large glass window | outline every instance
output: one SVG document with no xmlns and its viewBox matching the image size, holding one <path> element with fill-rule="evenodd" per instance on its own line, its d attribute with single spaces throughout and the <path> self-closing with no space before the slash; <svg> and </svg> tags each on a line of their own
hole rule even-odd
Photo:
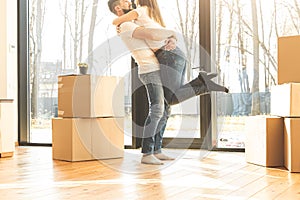
<svg viewBox="0 0 300 200">
<path fill-rule="evenodd" d="M 87 62 L 91 68 L 90 73 L 94 72 L 98 74 L 110 76 L 121 76 L 125 78 L 125 133 L 125 145 L 131 145 L 131 79 L 130 74 L 131 64 L 130 54 L 125 47 L 123 52 L 114 53 L 116 49 L 122 49 L 120 39 L 116 34 L 115 28 L 111 23 L 114 16 L 107 8 L 107 1 L 93 0 L 28 0 L 29 14 L 29 45 L 30 117 L 30 128 L 29 143 L 51 143 L 51 119 L 58 116 L 58 76 L 66 74 L 78 74 L 79 72 L 77 65 L 80 62 Z M 169 2 L 158 0 L 164 20 L 168 28 L 178 31 L 180 45 L 181 49 L 186 53 L 189 63 L 187 67 L 186 79 L 190 80 L 198 74 L 199 66 L 199 2 L 195 0 L 190 1 L 176 0 Z M 194 98 L 184 104 L 173 107 L 167 130 L 165 136 L 172 138 L 178 136 L 178 131 L 183 130 L 185 135 L 179 137 L 200 138 L 199 98 Z"/>
<path fill-rule="evenodd" d="M 113 48 L 120 48 L 119 43 L 115 28 L 111 23 L 114 15 L 109 10 L 107 6 L 107 1 L 91 0 L 29 0 L 29 50 L 30 96 L 30 132 L 29 143 L 52 143 L 51 122 L 51 118 L 58 116 L 58 76 L 66 74 L 79 74 L 77 63 L 81 62 L 85 62 L 89 64 L 89 73 L 98 75 L 111 76 L 119 76 L 124 77 L 125 87 L 125 108 L 126 113 L 125 122 L 125 129 L 126 133 L 131 133 L 131 93 L 130 86 L 131 80 L 130 76 L 131 62 L 130 55 L 128 51 L 121 52 L 123 56 L 114 55 Z M 131 144 L 131 137 L 125 133 L 127 146 Z"/>
<path fill-rule="evenodd" d="M 300 26 L 299 16 L 300 12 L 299 10 L 300 0 L 276 0 L 272 1 L 254 0 L 250 1 L 246 0 L 214 0 L 213 8 L 215 15 L 215 26 L 215 36 L 216 64 L 215 62 L 216 70 L 219 74 L 218 81 L 226 86 L 230 88 L 230 94 L 217 93 L 217 138 L 216 145 L 220 148 L 244 148 L 244 127 L 245 119 L 251 115 L 266 115 L 270 113 L 270 86 L 277 84 L 277 38 L 282 36 L 299 34 Z"/>
</svg>

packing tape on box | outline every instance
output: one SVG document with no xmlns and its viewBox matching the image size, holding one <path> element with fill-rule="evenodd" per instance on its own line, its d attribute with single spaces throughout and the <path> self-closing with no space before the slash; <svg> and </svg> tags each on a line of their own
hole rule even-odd
<svg viewBox="0 0 300 200">
<path fill-rule="evenodd" d="M 58 82 L 61 82 L 62 81 L 62 77 L 58 77 Z"/>
<path fill-rule="evenodd" d="M 58 84 L 58 88 L 62 88 L 64 84 Z"/>
<path fill-rule="evenodd" d="M 58 115 L 61 116 L 64 114 L 64 111 L 60 110 L 58 110 Z"/>
</svg>

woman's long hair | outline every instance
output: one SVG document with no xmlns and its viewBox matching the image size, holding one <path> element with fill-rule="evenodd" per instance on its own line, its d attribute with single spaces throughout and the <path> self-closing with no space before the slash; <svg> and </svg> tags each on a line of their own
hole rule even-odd
<svg viewBox="0 0 300 200">
<path fill-rule="evenodd" d="M 156 0 L 137 0 L 137 4 L 141 6 L 147 6 L 148 10 L 149 17 L 151 18 L 162 26 L 165 27 L 165 24 L 162 18 L 160 10 Z"/>
</svg>

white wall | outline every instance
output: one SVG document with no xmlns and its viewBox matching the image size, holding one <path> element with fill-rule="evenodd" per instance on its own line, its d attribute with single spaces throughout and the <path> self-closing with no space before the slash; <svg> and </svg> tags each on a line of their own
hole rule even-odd
<svg viewBox="0 0 300 200">
<path fill-rule="evenodd" d="M 17 108 L 18 102 L 17 95 L 17 0 L 0 0 L 0 71 L 1 69 L 0 76 L 0 99 L 14 99 L 13 106 L 13 111 L 14 115 L 13 126 L 14 127 L 13 132 L 15 139 L 17 142 L 18 121 L 17 114 L 18 110 Z"/>
</svg>

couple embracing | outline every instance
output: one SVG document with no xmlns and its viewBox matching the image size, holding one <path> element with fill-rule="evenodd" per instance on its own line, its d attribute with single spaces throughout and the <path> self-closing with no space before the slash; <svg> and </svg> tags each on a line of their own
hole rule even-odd
<svg viewBox="0 0 300 200">
<path fill-rule="evenodd" d="M 211 92 L 211 91 L 228 92 L 227 88 L 217 84 L 211 80 L 218 74 L 211 73 L 200 72 L 198 77 L 187 83 L 184 82 L 187 61 L 185 55 L 176 45 L 177 40 L 176 33 L 172 30 L 166 29 L 156 0 L 136 0 L 137 8 L 132 10 L 132 3 L 128 0 L 108 0 L 108 6 L 111 12 L 118 16 L 113 22 L 117 29 L 120 37 L 130 51 L 138 66 L 138 70 L 139 78 L 146 88 L 149 105 L 149 113 L 144 126 L 142 142 L 142 155 L 141 163 L 147 164 L 162 165 L 164 160 L 173 160 L 174 158 L 170 157 L 162 152 L 162 144 L 163 136 L 170 113 L 170 106 L 177 104 L 195 96 Z"/>
</svg>

